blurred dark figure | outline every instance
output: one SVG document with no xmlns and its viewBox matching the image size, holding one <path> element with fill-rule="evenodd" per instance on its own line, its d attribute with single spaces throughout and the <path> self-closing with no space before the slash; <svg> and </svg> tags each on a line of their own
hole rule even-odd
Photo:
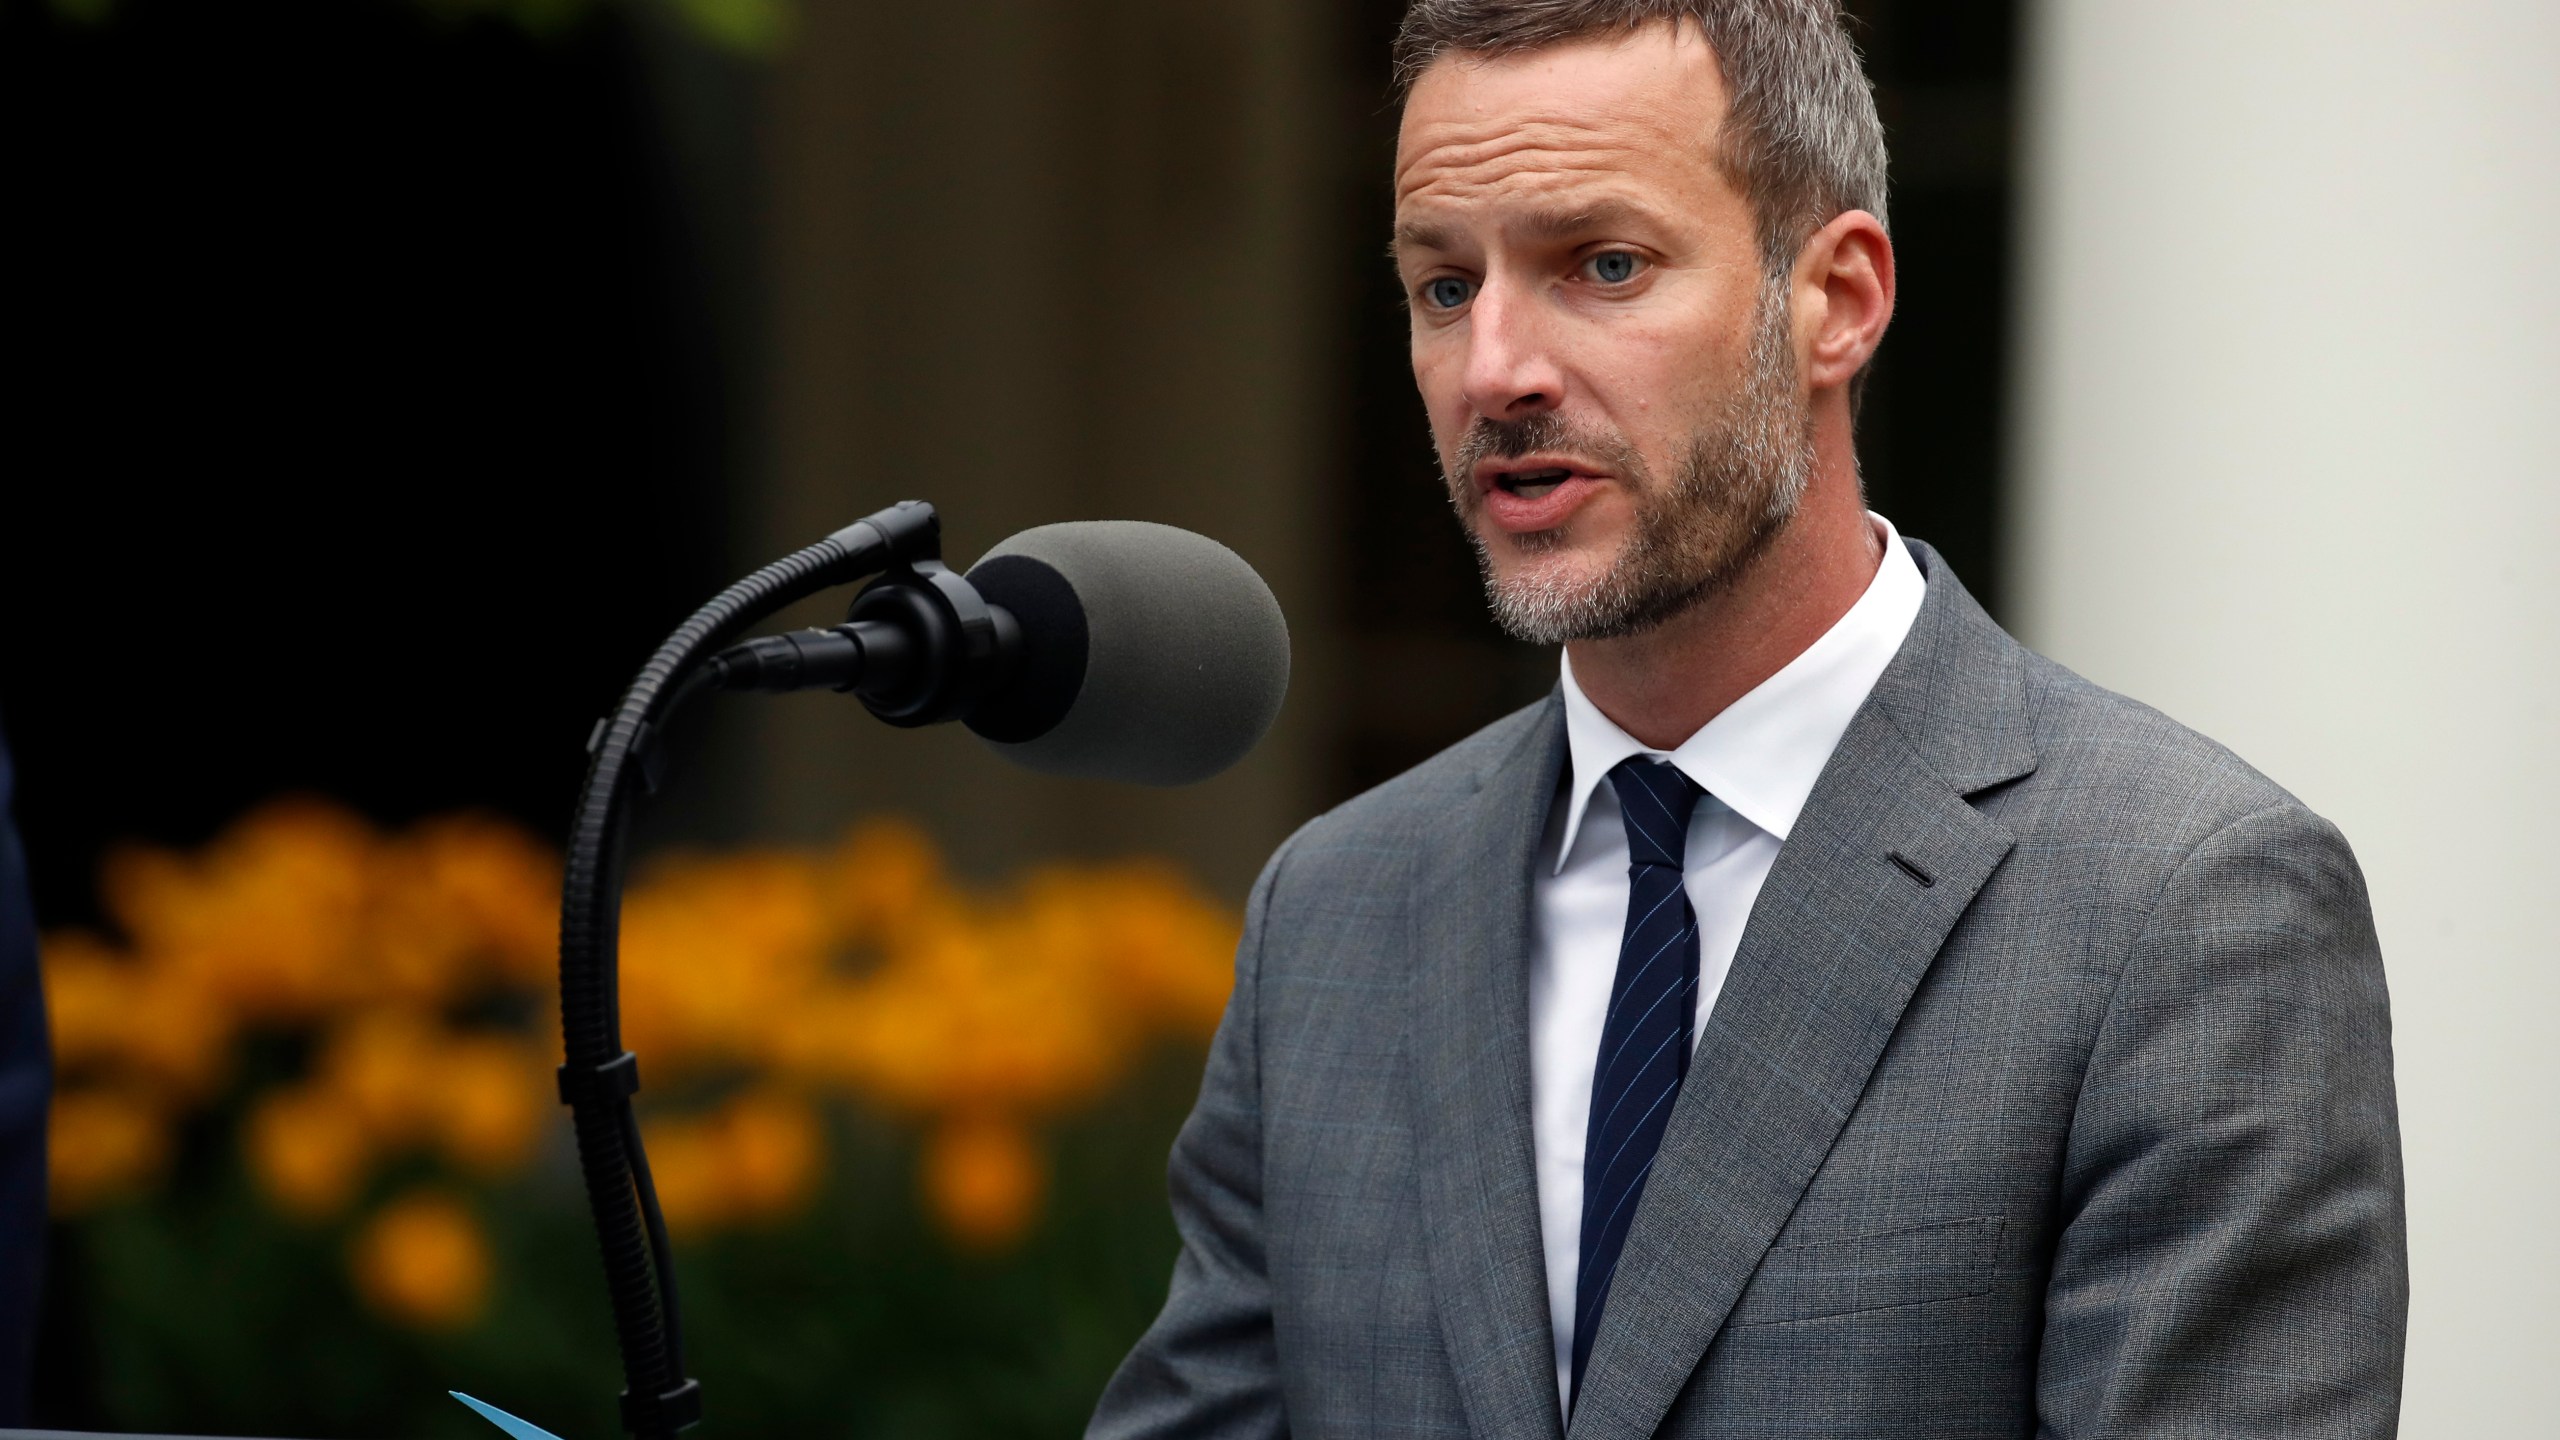
<svg viewBox="0 0 2560 1440">
<path fill-rule="evenodd" d="M 12 816 L 14 773 L 4 737 L 0 737 L 0 1426 L 24 1425 L 46 1225 L 46 1125 L 51 1078 L 46 1022 L 38 966 L 35 920 L 29 900 L 25 859 Z"/>
</svg>

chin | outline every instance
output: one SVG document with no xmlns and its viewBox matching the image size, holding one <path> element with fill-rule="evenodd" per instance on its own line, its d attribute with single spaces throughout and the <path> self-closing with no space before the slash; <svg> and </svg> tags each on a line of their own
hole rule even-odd
<svg viewBox="0 0 2560 1440">
<path fill-rule="evenodd" d="M 1558 542 L 1542 549 L 1538 544 L 1558 532 L 1540 532 L 1529 537 L 1503 535 L 1489 547 L 1491 579 L 1498 588 L 1514 593 L 1529 592 L 1547 596 L 1579 595 L 1603 584 L 1613 572 L 1617 553 Z"/>
<path fill-rule="evenodd" d="M 1559 578 L 1576 571 L 1594 577 L 1607 572 L 1624 546 L 1590 534 L 1590 527 L 1563 526 L 1534 532 L 1510 532 L 1486 522 L 1478 523 L 1478 546 L 1494 563 L 1497 573 L 1506 579 L 1527 574 Z"/>
</svg>

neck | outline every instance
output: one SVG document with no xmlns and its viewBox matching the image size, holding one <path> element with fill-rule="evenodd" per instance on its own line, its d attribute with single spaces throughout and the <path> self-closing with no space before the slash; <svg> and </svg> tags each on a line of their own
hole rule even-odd
<svg viewBox="0 0 2560 1440">
<path fill-rule="evenodd" d="M 1844 454 L 1822 453 L 1797 513 L 1743 570 L 1677 617 L 1640 635 L 1568 645 L 1575 682 L 1602 713 L 1649 749 L 1674 750 L 1722 711 L 1788 664 L 1831 628 L 1863 595 L 1883 557 L 1880 540 L 1865 515 L 1852 460 Z"/>
</svg>

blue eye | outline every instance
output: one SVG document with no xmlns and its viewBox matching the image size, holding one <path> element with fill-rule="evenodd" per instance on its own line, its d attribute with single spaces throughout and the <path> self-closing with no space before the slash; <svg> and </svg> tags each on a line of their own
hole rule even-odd
<svg viewBox="0 0 2560 1440">
<path fill-rule="evenodd" d="M 1474 288 L 1471 282 L 1454 277 L 1440 277 L 1426 283 L 1424 293 L 1428 302 L 1435 307 L 1445 309 L 1458 307 L 1471 297 Z"/>
<path fill-rule="evenodd" d="M 1639 258 L 1632 253 L 1623 251 L 1610 251 L 1592 256 L 1587 263 L 1594 278 L 1605 284 L 1620 284 L 1632 278 L 1639 267 Z"/>
</svg>

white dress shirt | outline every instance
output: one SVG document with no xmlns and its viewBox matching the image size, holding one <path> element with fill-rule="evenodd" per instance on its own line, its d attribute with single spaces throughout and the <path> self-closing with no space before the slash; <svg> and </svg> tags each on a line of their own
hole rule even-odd
<svg viewBox="0 0 2560 1440">
<path fill-rule="evenodd" d="M 1830 755 L 1917 618 L 1926 581 L 1889 521 L 1869 515 L 1884 543 L 1884 559 L 1858 602 L 1806 650 L 1667 754 L 1642 745 L 1600 712 L 1578 687 L 1568 657 L 1561 673 L 1569 753 L 1566 784 L 1553 808 L 1535 875 L 1529 1001 L 1534 1142 L 1545 1261 L 1560 1392 L 1569 1395 L 1586 1137 L 1594 1071 L 1629 903 L 1628 844 L 1608 771 L 1632 755 L 1668 760 L 1706 791 L 1690 819 L 1683 882 L 1698 921 L 1700 971 L 1692 1045 L 1704 1030 L 1759 890 Z"/>
</svg>

